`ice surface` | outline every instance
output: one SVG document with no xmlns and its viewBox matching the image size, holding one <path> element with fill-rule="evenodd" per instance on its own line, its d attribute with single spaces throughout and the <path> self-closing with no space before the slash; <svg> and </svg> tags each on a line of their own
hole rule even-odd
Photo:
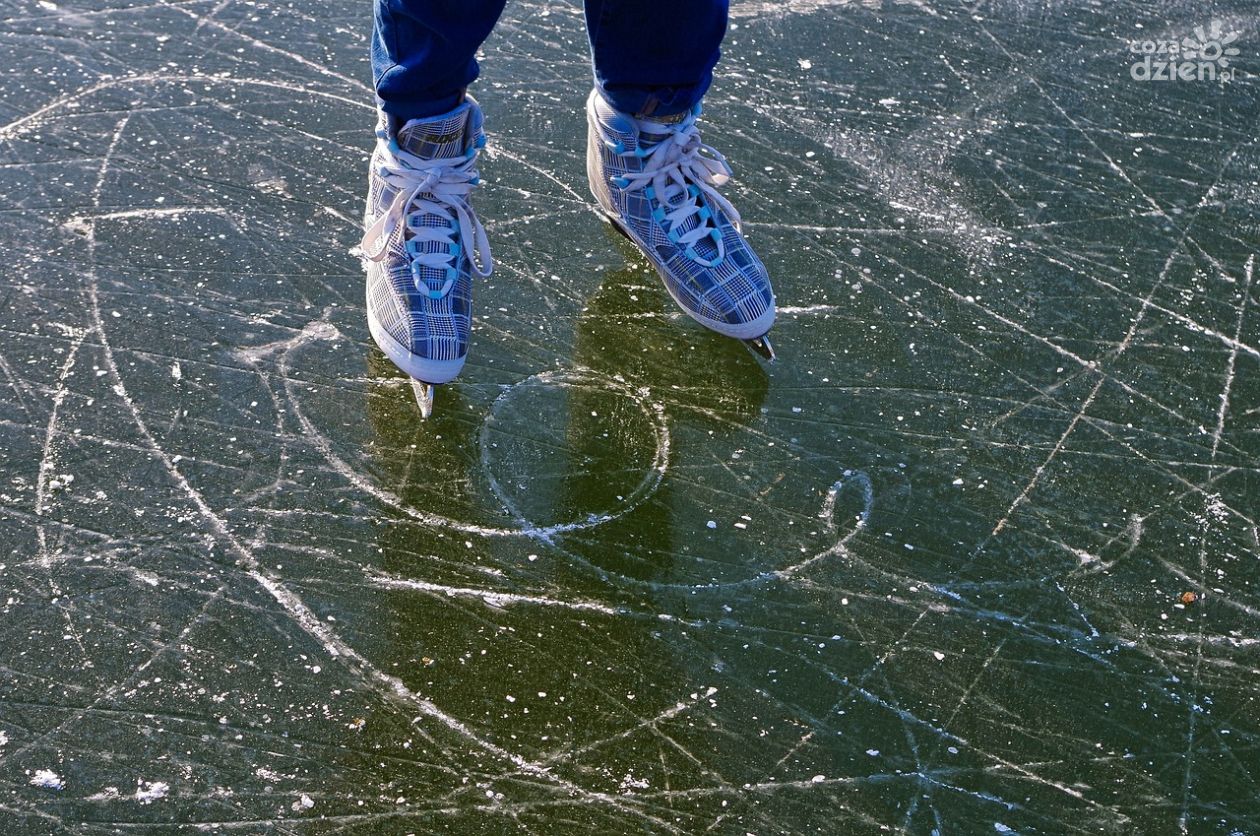
<svg viewBox="0 0 1260 836">
<path fill-rule="evenodd" d="M 420 423 L 409 386 L 369 342 L 355 257 L 372 124 L 365 2 L 0 1 L 0 833 L 171 833 L 178 823 L 230 833 L 862 833 L 1259 832 L 1260 306 L 1254 281 L 1260 226 L 1256 15 L 1251 4 L 1029 2 L 738 1 L 703 131 L 737 169 L 730 193 L 777 284 L 776 366 L 678 316 L 646 262 L 596 219 L 584 180 L 582 102 L 590 78 L 578 4 L 515 2 L 486 48 L 478 94 L 491 138 L 478 199 L 499 271 L 478 286 L 474 353 L 458 384 L 441 388 L 435 417 Z M 1130 39 L 1179 40 L 1215 19 L 1237 33 L 1233 81 L 1135 81 Z"/>
</svg>

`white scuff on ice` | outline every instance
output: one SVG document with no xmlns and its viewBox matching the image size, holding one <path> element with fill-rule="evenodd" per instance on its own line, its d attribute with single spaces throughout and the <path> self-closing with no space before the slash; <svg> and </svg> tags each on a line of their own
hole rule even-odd
<svg viewBox="0 0 1260 836">
<path fill-rule="evenodd" d="M 64 781 L 58 774 L 51 770 L 44 769 L 36 770 L 31 778 L 29 783 L 33 786 L 49 789 L 61 790 L 65 786 Z"/>
</svg>

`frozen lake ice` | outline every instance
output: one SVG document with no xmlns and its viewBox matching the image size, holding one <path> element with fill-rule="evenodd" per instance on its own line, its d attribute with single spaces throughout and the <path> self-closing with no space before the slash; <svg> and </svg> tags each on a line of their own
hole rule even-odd
<svg viewBox="0 0 1260 836">
<path fill-rule="evenodd" d="M 595 217 L 582 163 L 588 69 L 579 3 L 513 2 L 486 49 L 477 92 L 491 138 L 477 200 L 499 269 L 476 287 L 477 324 L 468 368 L 421 423 L 409 387 L 367 336 L 357 244 L 371 134 L 367 4 L 133 0 L 0 0 L 0 826 L 2 834 L 329 833 L 1252 833 L 1260 831 L 1260 384 L 1259 20 L 1251 3 L 857 0 L 738 0 L 702 127 L 737 170 L 730 192 L 775 282 L 780 307 L 774 367 L 678 315 L 647 262 Z M 1159 80 L 1160 45 L 1196 43 L 1190 76 Z"/>
</svg>

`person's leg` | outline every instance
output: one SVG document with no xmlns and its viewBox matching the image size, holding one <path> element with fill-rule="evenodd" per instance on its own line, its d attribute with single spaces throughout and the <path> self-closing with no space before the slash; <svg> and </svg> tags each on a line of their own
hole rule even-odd
<svg viewBox="0 0 1260 836">
<path fill-rule="evenodd" d="M 469 83 L 477 77 L 479 67 L 474 57 L 477 49 L 490 33 L 505 5 L 505 0 L 375 0 L 375 17 L 371 51 L 374 82 L 379 106 L 397 126 L 413 119 L 431 117 L 451 111 L 459 104 Z"/>
<path fill-rule="evenodd" d="M 719 57 L 719 46 L 725 34 L 729 0 L 585 0 L 585 10 L 597 86 L 604 97 L 620 112 L 657 117 L 684 113 L 702 98 L 712 81 L 712 71 Z"/>
</svg>

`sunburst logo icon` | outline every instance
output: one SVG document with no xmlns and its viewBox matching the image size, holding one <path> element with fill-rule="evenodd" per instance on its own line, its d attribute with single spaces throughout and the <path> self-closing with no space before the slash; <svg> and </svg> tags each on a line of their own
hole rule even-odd
<svg viewBox="0 0 1260 836">
<path fill-rule="evenodd" d="M 1230 58 L 1239 55 L 1239 49 L 1230 45 L 1238 40 L 1240 32 L 1233 31 L 1225 32 L 1222 22 L 1218 20 L 1212 20 L 1208 26 L 1196 26 L 1192 36 L 1187 36 L 1182 39 L 1182 57 L 1189 61 L 1203 61 L 1216 63 L 1221 68 L 1230 67 Z"/>
</svg>

